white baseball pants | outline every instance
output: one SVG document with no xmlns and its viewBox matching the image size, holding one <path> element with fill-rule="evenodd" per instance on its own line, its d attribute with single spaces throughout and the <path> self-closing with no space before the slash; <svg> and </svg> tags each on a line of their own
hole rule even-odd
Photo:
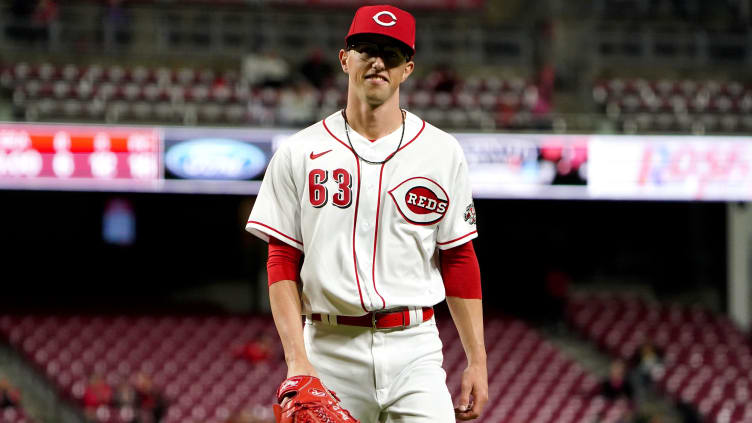
<svg viewBox="0 0 752 423">
<path fill-rule="evenodd" d="M 340 325 L 332 326 L 327 323 L 306 320 L 304 335 L 308 357 L 326 386 L 336 392 L 345 407 L 363 423 L 455 423 L 455 418 L 452 400 L 446 385 L 446 374 L 442 367 L 442 347 L 435 321 L 433 317 L 420 325 L 402 330 L 381 331 L 362 327 Z"/>
</svg>

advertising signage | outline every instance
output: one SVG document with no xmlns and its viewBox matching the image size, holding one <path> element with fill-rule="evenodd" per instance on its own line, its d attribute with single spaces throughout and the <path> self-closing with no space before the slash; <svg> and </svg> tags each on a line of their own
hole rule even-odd
<svg viewBox="0 0 752 423">
<path fill-rule="evenodd" d="M 126 184 L 147 185 L 160 179 L 160 144 L 158 132 L 155 128 L 104 127 L 96 126 L 38 125 L 0 124 L 0 185 L 7 187 L 39 186 L 52 188 L 108 186 L 116 187 Z"/>
<path fill-rule="evenodd" d="M 597 198 L 629 198 L 675 200 L 692 200 L 749 201 L 752 197 L 752 139 L 740 137 L 695 137 L 661 136 L 628 137 L 603 136 L 591 138 L 588 147 L 591 160 L 588 188 L 591 196 Z"/>
<path fill-rule="evenodd" d="M 164 130 L 165 164 L 165 175 L 167 179 L 249 181 L 262 179 L 264 171 L 273 153 L 272 148 L 275 139 L 289 134 L 289 132 L 238 129 L 178 128 L 170 128 Z"/>
<path fill-rule="evenodd" d="M 166 192 L 186 192 L 253 195 L 257 194 L 265 170 L 274 152 L 276 143 L 290 135 L 292 131 L 260 129 L 202 128 L 166 128 L 162 131 L 164 150 L 164 178 L 162 190 Z"/>
<path fill-rule="evenodd" d="M 746 137 L 577 135 L 489 133 L 455 133 L 468 162 L 470 180 L 475 198 L 506 199 L 579 199 L 713 201 L 752 201 L 752 139 Z M 257 194 L 266 168 L 274 153 L 296 131 L 252 128 L 138 127 L 0 123 L 0 189 L 88 190 L 253 195 Z"/>
<path fill-rule="evenodd" d="M 494 134 L 477 134 L 462 133 L 455 134 L 461 145 L 468 163 L 470 179 L 475 198 L 569 198 L 573 196 L 582 197 L 587 195 L 585 187 L 588 178 L 587 171 L 588 160 L 587 149 L 588 137 L 579 135 Z"/>
</svg>

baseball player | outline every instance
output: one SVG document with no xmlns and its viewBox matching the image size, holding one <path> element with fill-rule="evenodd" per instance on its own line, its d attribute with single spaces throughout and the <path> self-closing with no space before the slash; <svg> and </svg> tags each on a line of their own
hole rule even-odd
<svg viewBox="0 0 752 423">
<path fill-rule="evenodd" d="M 313 374 L 338 395 L 343 406 L 363 422 L 447 423 L 479 417 L 488 396 L 479 266 L 471 242 L 477 235 L 475 213 L 464 155 L 456 139 L 399 106 L 399 87 L 415 69 L 415 20 L 411 14 L 391 5 L 365 6 L 357 10 L 339 56 L 340 66 L 349 79 L 346 108 L 295 134 L 273 155 L 245 229 L 269 243 L 268 271 L 270 303 L 288 367 L 288 377 Z M 446 299 L 467 356 L 460 397 L 451 400 L 442 366 L 442 347 L 433 315 L 433 306 Z M 296 381 L 288 379 L 281 392 Z"/>
</svg>

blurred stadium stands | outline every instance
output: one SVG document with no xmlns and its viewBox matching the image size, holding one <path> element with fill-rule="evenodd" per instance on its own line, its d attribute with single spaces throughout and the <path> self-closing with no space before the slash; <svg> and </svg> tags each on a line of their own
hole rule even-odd
<svg viewBox="0 0 752 423">
<path fill-rule="evenodd" d="M 266 410 L 273 399 L 273 390 L 266 389 L 267 381 L 284 378 L 285 369 L 271 316 L 175 315 L 98 315 L 8 314 L 0 316 L 0 337 L 37 369 L 65 400 L 82 407 L 90 376 L 101 375 L 110 387 L 118 387 L 140 373 L 149 374 L 156 389 L 163 393 L 168 405 L 165 422 L 223 422 L 244 409 Z M 659 351 L 660 363 L 649 375 L 660 391 L 678 403 L 691 404 L 706 421 L 747 421 L 752 413 L 749 403 L 752 357 L 749 338 L 727 318 L 703 307 L 656 302 L 637 295 L 607 292 L 579 294 L 569 297 L 566 314 L 569 326 L 613 358 L 633 362 L 643 344 L 650 343 Z M 599 394 L 600 379 L 547 339 L 545 334 L 519 319 L 490 316 L 485 323 L 491 398 L 482 422 L 620 422 L 636 411 L 629 397 L 612 399 Z M 444 363 L 451 393 L 458 394 L 465 353 L 450 320 L 438 318 L 444 349 Z M 98 406 L 93 414 L 94 422 L 132 422 L 135 410 L 110 403 Z M 239 348 L 259 339 L 270 339 L 270 353 L 248 361 L 238 354 Z M 29 422 L 18 408 L 4 413 L 9 422 Z"/>
<path fill-rule="evenodd" d="M 622 127 L 625 132 L 654 132 L 731 133 L 752 131 L 752 87 L 736 80 L 723 81 L 687 79 L 679 80 L 667 78 L 656 80 L 612 78 L 597 82 L 593 89 L 593 99 L 603 113 L 618 127 Z"/>
<path fill-rule="evenodd" d="M 198 315 L 206 304 L 186 304 L 187 315 L 149 313 L 181 286 L 212 279 L 208 269 L 227 278 L 256 278 L 263 252 L 260 247 L 239 246 L 232 219 L 248 212 L 210 198 L 200 205 L 186 198 L 161 202 L 145 196 L 135 200 L 140 226 L 135 247 L 101 246 L 98 210 L 101 196 L 3 195 L 4 219 L 18 227 L 0 232 L 14 241 L 3 248 L 18 249 L 30 283 L 7 288 L 0 304 L 71 310 L 0 315 L 0 342 L 19 369 L 14 380 L 25 380 L 22 396 L 48 398 L 29 407 L 0 410 L 0 422 L 62 422 L 83 422 L 86 385 L 91 375 L 102 374 L 111 386 L 127 381 L 138 371 L 148 372 L 169 403 L 166 422 L 225 422 L 246 409 L 267 418 L 273 389 L 258 389 L 282 378 L 284 369 L 270 316 Z M 749 135 L 752 131 L 752 41 L 749 0 L 705 1 L 701 0 L 485 1 L 405 1 L 418 17 L 417 71 L 401 88 L 401 105 L 446 130 L 581 133 Z M 58 1 L 0 0 L 0 121 L 299 128 L 344 107 L 346 82 L 335 58 L 357 2 L 290 0 L 190 0 Z M 482 237 L 477 240 L 489 309 L 517 312 L 526 319 L 489 317 L 486 329 L 491 398 L 482 422 L 614 423 L 647 420 L 638 404 L 595 395 L 599 374 L 549 340 L 537 317 L 547 313 L 540 275 L 558 265 L 580 278 L 600 281 L 612 275 L 653 285 L 658 295 L 675 295 L 707 283 L 722 298 L 724 248 L 718 219 L 727 212 L 716 204 L 655 206 L 494 203 L 478 203 Z M 692 308 L 612 294 L 571 297 L 563 337 L 598 346 L 605 359 L 630 359 L 647 338 L 662 351 L 663 368 L 652 379 L 664 401 L 696 409 L 704 423 L 752 422 L 749 335 L 720 313 L 728 305 L 710 298 Z M 140 296 L 132 315 L 90 314 L 78 310 L 111 288 L 100 280 L 124 286 L 133 298 L 115 294 L 121 308 Z M 465 357 L 449 320 L 440 320 L 449 388 L 456 394 Z M 265 363 L 253 364 L 232 355 L 235 346 L 266 335 L 274 339 L 274 355 Z M 127 422 L 134 413 L 110 404 L 95 408 L 94 421 Z M 70 226 L 48 234 L 49 203 L 56 203 L 55 216 Z M 74 275 L 71 288 L 57 283 L 44 294 L 27 294 L 45 283 Z M 652 423 L 692 421 L 661 413 Z M 161 269 L 147 278 L 140 267 Z M 16 288 L 25 302 L 11 304 Z M 311 62 L 321 66 L 309 74 Z"/>
<path fill-rule="evenodd" d="M 347 79 L 342 75 L 319 89 L 298 83 L 279 87 L 252 83 L 232 69 L 219 72 L 209 68 L 196 69 L 188 67 L 173 69 L 165 67 L 149 68 L 138 65 L 133 67 L 90 65 L 82 69 L 71 63 L 59 66 L 47 62 L 36 65 L 20 62 L 0 69 L 1 86 L 11 94 L 15 115 L 31 121 L 63 121 L 86 122 L 192 124 L 212 125 L 297 126 L 311 123 L 344 107 Z M 437 71 L 422 78 L 410 79 L 401 93 L 403 106 L 437 124 L 458 129 L 479 128 L 528 128 L 533 122 L 535 109 L 539 102 L 538 88 L 520 77 L 505 79 L 497 76 L 475 77 L 443 81 Z"/>
<path fill-rule="evenodd" d="M 277 337 L 270 317 L 246 318 L 211 317 L 167 317 L 145 316 L 140 317 L 80 316 L 3 316 L 2 331 L 9 342 L 37 366 L 66 398 L 82 406 L 89 379 L 94 374 L 101 375 L 112 389 L 131 381 L 134 375 L 142 371 L 152 377 L 155 388 L 163 392 L 171 404 L 166 417 L 167 422 L 205 421 L 224 422 L 235 412 L 256 404 L 268 405 L 273 402 L 274 390 L 260 389 L 269 380 L 284 379 L 284 362 L 277 353 L 272 360 L 254 366 L 234 356 L 232 348 L 265 335 Z M 111 403 L 98 405 L 93 413 L 97 422 L 131 422 L 139 412 L 128 406 L 118 407 Z"/>
<path fill-rule="evenodd" d="M 568 319 L 576 330 L 612 356 L 626 360 L 633 360 L 643 344 L 652 343 L 662 354 L 662 365 L 651 370 L 650 377 L 660 390 L 676 401 L 692 404 L 707 421 L 748 421 L 752 416 L 752 407 L 750 403 L 750 389 L 752 385 L 752 352 L 749 337 L 725 316 L 719 315 L 699 306 L 686 306 L 651 301 L 632 295 L 607 293 L 576 296 L 570 299 L 568 306 Z"/>
<path fill-rule="evenodd" d="M 155 388 L 165 393 L 169 405 L 165 422 L 224 422 L 236 412 L 259 405 L 269 410 L 275 392 L 267 387 L 270 380 L 281 380 L 286 373 L 271 317 L 177 316 L 5 315 L 0 317 L 0 334 L 28 360 L 32 362 L 67 399 L 81 405 L 91 374 L 101 374 L 109 386 L 117 387 L 138 372 L 151 374 Z M 598 379 L 542 337 L 541 333 L 521 320 L 495 317 L 487 320 L 488 369 L 492 385 L 490 403 L 482 422 L 589 422 L 595 417 L 604 422 L 619 422 L 629 406 L 625 401 L 607 399 L 597 394 Z M 453 395 L 459 394 L 461 374 L 465 366 L 464 351 L 451 321 L 439 318 L 444 349 L 444 366 L 448 375 L 448 385 Z M 274 352 L 268 359 L 250 363 L 232 354 L 237 346 L 266 336 L 274 340 Z M 106 423 L 132 422 L 135 410 L 103 403 L 94 411 L 95 421 Z"/>
<path fill-rule="evenodd" d="M 19 407 L 6 407 L 2 412 L 1 416 L 2 416 L 3 422 L 12 423 L 32 423 L 35 421 L 28 417 L 25 412 L 23 408 Z"/>
<path fill-rule="evenodd" d="M 712 9 L 703 1 L 628 1 L 602 0 L 570 6 L 559 2 L 475 2 L 458 14 L 442 2 L 416 9 L 422 29 L 418 32 L 418 72 L 402 92 L 404 105 L 444 128 L 575 131 L 721 133 L 749 132 L 749 75 L 741 70 L 752 63 L 748 2 L 732 0 Z M 0 5 L 0 60 L 3 95 L 14 120 L 58 120 L 218 125 L 300 126 L 316 120 L 341 107 L 343 81 L 338 72 L 335 52 L 342 44 L 342 31 L 349 23 L 351 8 L 306 8 L 283 1 L 260 1 L 249 4 L 235 1 L 169 2 L 158 1 L 66 2 L 45 1 L 36 9 L 13 0 Z M 244 70 L 243 59 L 272 53 L 283 61 L 289 73 L 270 90 Z M 323 59 L 332 73 L 323 85 L 304 83 L 298 68 L 314 50 L 326 49 Z M 433 72 L 447 67 L 460 77 L 452 87 L 438 89 L 430 83 Z M 306 109 L 292 116 L 285 107 Z"/>
</svg>

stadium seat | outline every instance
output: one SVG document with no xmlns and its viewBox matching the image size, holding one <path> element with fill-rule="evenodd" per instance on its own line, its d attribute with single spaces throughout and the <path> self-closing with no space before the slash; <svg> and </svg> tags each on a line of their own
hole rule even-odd
<svg viewBox="0 0 752 423">
<path fill-rule="evenodd" d="M 71 83 L 76 82 L 79 78 L 79 69 L 76 65 L 72 64 L 66 64 L 62 69 L 61 74 L 61 78 Z"/>
<path fill-rule="evenodd" d="M 221 421 L 238 410 L 258 403 L 266 406 L 272 402 L 273 390 L 263 391 L 256 388 L 269 380 L 283 380 L 285 368 L 277 343 L 273 359 L 269 362 L 253 364 L 233 356 L 232 349 L 244 342 L 266 336 L 276 341 L 276 334 L 269 316 L 246 318 L 211 316 L 171 316 L 134 319 L 123 317 L 43 316 L 0 316 L 0 336 L 8 338 L 14 346 L 22 346 L 22 353 L 44 368 L 47 376 L 66 395 L 80 402 L 91 372 L 101 372 L 111 384 L 119 383 L 139 370 L 150 372 L 154 383 L 169 399 L 167 422 L 182 422 L 189 418 Z M 482 421 L 495 422 L 513 422 L 523 418 L 538 422 L 581 421 L 597 416 L 615 421 L 625 411 L 611 402 L 584 394 L 593 390 L 595 379 L 544 339 L 538 332 L 519 320 L 492 318 L 487 320 L 487 338 L 491 401 Z M 440 333 L 445 346 L 444 361 L 449 388 L 456 396 L 465 363 L 464 352 L 451 322 L 439 317 Z M 131 410 L 102 407 L 96 410 L 97 421 L 126 421 Z"/>
<path fill-rule="evenodd" d="M 58 66 L 50 63 L 32 64 L 20 62 L 5 67 L 1 73 L 0 82 L 14 93 L 14 104 L 21 110 L 28 108 L 31 115 L 39 115 L 45 118 L 84 119 L 102 119 L 114 122 L 157 120 L 173 123 L 176 117 L 190 121 L 198 119 L 237 124 L 245 123 L 267 125 L 276 123 L 281 94 L 289 87 L 253 87 L 234 69 L 218 69 L 184 66 L 179 68 L 151 67 L 141 64 L 128 65 L 78 64 L 74 63 Z M 503 78 L 495 75 L 473 76 L 457 80 L 453 92 L 434 92 L 428 77 L 412 77 L 402 87 L 403 105 L 441 127 L 480 127 L 488 129 L 498 125 L 505 127 L 521 127 L 537 123 L 529 113 L 517 114 L 521 109 L 532 110 L 537 103 L 537 87 L 520 77 Z M 325 116 L 344 106 L 347 77 L 338 76 L 333 85 L 312 92 L 316 104 L 313 116 Z M 506 114 L 501 118 L 496 116 L 501 110 Z M 171 107 L 161 103 L 170 101 Z M 203 106 L 207 102 L 216 104 Z"/>
<path fill-rule="evenodd" d="M 605 295 L 586 295 L 570 299 L 567 308 L 568 319 L 574 327 L 614 356 L 629 359 L 634 354 L 636 346 L 646 339 L 651 339 L 664 353 L 664 368 L 654 373 L 653 378 L 662 391 L 673 398 L 685 400 L 695 405 L 702 415 L 712 417 L 726 413 L 729 422 L 741 421 L 749 401 L 751 355 L 749 345 L 742 332 L 723 316 L 717 316 L 703 309 L 666 304 L 652 304 L 647 301 L 627 296 Z M 632 348 L 623 348 L 631 342 Z M 605 338 L 610 342 L 600 342 Z"/>
<path fill-rule="evenodd" d="M 744 129 L 744 116 L 752 110 L 752 97 L 738 81 L 696 80 L 687 78 L 680 81 L 664 78 L 656 80 L 613 78 L 594 82 L 592 89 L 592 101 L 598 109 L 606 114 L 607 118 L 613 121 L 623 120 L 624 126 L 639 131 L 685 132 L 692 131 L 733 133 Z"/>
</svg>

